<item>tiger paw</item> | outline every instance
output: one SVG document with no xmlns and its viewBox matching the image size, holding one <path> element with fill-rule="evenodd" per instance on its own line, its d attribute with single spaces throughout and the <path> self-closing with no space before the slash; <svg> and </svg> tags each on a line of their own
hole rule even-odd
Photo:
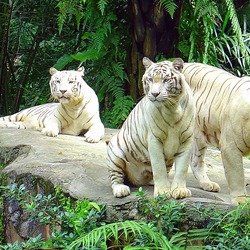
<svg viewBox="0 0 250 250">
<path fill-rule="evenodd" d="M 175 188 L 175 189 L 171 191 L 171 196 L 176 199 L 181 199 L 191 196 L 191 191 L 189 189 L 185 188 Z"/>
<path fill-rule="evenodd" d="M 127 185 L 121 184 L 115 184 L 117 185 L 113 185 L 113 188 L 112 186 L 114 196 L 118 198 L 124 197 L 130 195 L 130 189 Z"/>
<path fill-rule="evenodd" d="M 162 187 L 155 187 L 154 190 L 154 197 L 156 197 L 160 195 L 164 195 L 163 194 L 169 197 L 170 197 L 170 187 L 166 186 Z"/>
<path fill-rule="evenodd" d="M 246 196 L 231 197 L 231 201 L 233 205 L 239 205 L 244 203 L 250 200 L 250 197 L 245 195 Z"/>
<path fill-rule="evenodd" d="M 209 181 L 204 182 L 200 183 L 200 186 L 203 190 L 211 192 L 220 192 L 221 189 L 219 185 L 215 182 Z"/>
<path fill-rule="evenodd" d="M 56 127 L 46 127 L 42 129 L 41 133 L 44 135 L 52 137 L 56 137 L 59 133 L 59 129 Z"/>
<path fill-rule="evenodd" d="M 95 132 L 97 133 L 93 133 L 93 131 L 88 131 L 84 136 L 84 140 L 87 142 L 91 143 L 95 143 L 100 141 L 102 137 L 103 136 L 99 134 L 101 133 Z"/>
</svg>

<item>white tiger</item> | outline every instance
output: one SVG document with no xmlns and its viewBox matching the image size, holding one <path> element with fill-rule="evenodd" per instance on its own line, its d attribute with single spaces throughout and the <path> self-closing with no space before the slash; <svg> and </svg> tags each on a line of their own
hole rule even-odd
<svg viewBox="0 0 250 250">
<path fill-rule="evenodd" d="M 154 196 L 166 193 L 175 198 L 183 198 L 191 195 L 190 190 L 186 188 L 186 177 L 190 159 L 191 149 L 191 145 L 193 141 L 194 117 L 194 104 L 191 91 L 185 80 L 184 76 L 181 72 L 183 67 L 183 60 L 178 58 L 172 63 L 162 62 L 158 63 L 154 63 L 147 58 L 143 58 L 143 63 L 146 69 L 142 79 L 144 90 L 146 95 L 136 106 L 131 112 L 120 130 L 110 141 L 107 148 L 107 164 L 114 196 L 121 197 L 131 194 L 129 186 L 125 185 L 123 181 L 127 181 L 133 185 L 141 185 L 154 184 Z M 175 162 L 175 174 L 172 186 L 168 177 L 168 173 Z"/>
<path fill-rule="evenodd" d="M 52 136 L 57 136 L 59 133 L 73 135 L 77 135 L 84 134 L 84 139 L 88 142 L 97 142 L 104 136 L 104 127 L 100 119 L 99 112 L 99 106 L 98 99 L 93 89 L 89 87 L 82 77 L 84 74 L 84 67 L 80 67 L 77 71 L 73 70 L 58 71 L 54 68 L 50 68 L 51 79 L 50 80 L 50 88 L 52 97 L 59 101 L 59 103 L 49 103 L 29 108 L 12 115 L 0 118 L 0 127 L 4 128 L 31 129 L 41 131 L 43 135 Z"/>
<path fill-rule="evenodd" d="M 196 118 L 195 141 L 191 165 L 193 172 L 201 187 L 205 190 L 217 192 L 220 191 L 220 186 L 215 182 L 211 181 L 207 175 L 204 163 L 204 159 L 208 143 L 217 146 L 221 151 L 222 159 L 229 188 L 232 203 L 237 205 L 244 202 L 249 199 L 246 189 L 242 156 L 250 155 L 250 77 L 245 77 L 239 78 L 221 69 L 204 64 L 198 63 L 185 63 L 184 69 L 183 73 L 193 92 L 197 113 Z"/>
</svg>

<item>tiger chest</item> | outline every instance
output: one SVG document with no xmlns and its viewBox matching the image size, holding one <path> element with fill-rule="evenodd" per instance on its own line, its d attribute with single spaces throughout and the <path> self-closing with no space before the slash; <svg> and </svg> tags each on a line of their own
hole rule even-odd
<svg viewBox="0 0 250 250">
<path fill-rule="evenodd" d="M 178 153 L 182 144 L 180 140 L 182 140 L 181 139 L 178 132 L 170 130 L 167 137 L 163 142 L 163 151 L 166 162 L 170 161 L 174 161 L 173 160 Z"/>
</svg>

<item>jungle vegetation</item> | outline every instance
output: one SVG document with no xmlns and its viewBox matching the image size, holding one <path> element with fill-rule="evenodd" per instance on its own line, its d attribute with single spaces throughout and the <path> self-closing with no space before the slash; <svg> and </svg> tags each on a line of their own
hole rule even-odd
<svg viewBox="0 0 250 250">
<path fill-rule="evenodd" d="M 86 68 L 85 80 L 97 93 L 100 103 L 100 108 L 102 119 L 106 127 L 119 127 L 135 104 L 143 94 L 141 79 L 144 72 L 144 68 L 141 62 L 144 55 L 155 61 L 180 57 L 187 61 L 203 62 L 220 67 L 240 76 L 249 74 L 250 14 L 250 7 L 249 0 L 187 0 L 84 0 L 0 0 L 0 39 L 0 116 L 16 112 L 21 109 L 51 101 L 48 82 L 50 76 L 48 72 L 50 67 L 55 66 L 58 70 L 79 68 L 80 64 Z"/>
<path fill-rule="evenodd" d="M 20 185 L 14 185 L 0 186 L 0 191 L 3 191 L 2 195 L 8 202 L 15 200 L 18 206 L 22 206 L 22 212 L 25 217 L 40 224 L 50 228 L 50 235 L 46 238 L 40 234 L 29 238 L 28 240 L 21 242 L 6 243 L 0 237 L 0 249 L 10 250 L 37 249 L 59 249 L 106 250 L 110 249 L 125 250 L 192 250 L 196 249 L 217 250 L 215 249 L 228 250 L 234 249 L 241 250 L 248 250 L 250 246 L 249 236 L 250 232 L 250 217 L 249 202 L 242 204 L 235 208 L 229 211 L 219 209 L 212 205 L 208 207 L 199 202 L 188 205 L 184 202 L 168 200 L 164 195 L 150 200 L 145 194 L 141 187 L 137 193 L 138 199 L 138 215 L 136 220 L 131 220 L 117 221 L 117 218 L 105 219 L 106 207 L 87 200 L 75 200 L 62 193 L 61 189 L 57 188 L 51 193 L 34 195 L 28 190 L 24 184 Z"/>
</svg>

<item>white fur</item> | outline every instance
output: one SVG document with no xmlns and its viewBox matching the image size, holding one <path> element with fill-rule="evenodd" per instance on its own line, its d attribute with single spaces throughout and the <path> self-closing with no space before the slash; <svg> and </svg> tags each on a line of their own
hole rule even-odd
<svg viewBox="0 0 250 250">
<path fill-rule="evenodd" d="M 204 160 L 207 145 L 213 145 L 217 147 L 221 150 L 222 158 L 231 198 L 232 203 L 237 205 L 243 203 L 249 199 L 246 189 L 242 157 L 250 154 L 250 87 L 250 77 L 239 78 L 225 71 L 208 65 L 196 63 L 187 63 L 184 68 L 184 72 L 186 79 L 194 93 L 194 98 L 197 112 L 196 119 L 195 140 L 191 165 L 193 172 L 199 183 L 202 189 L 209 191 L 220 192 L 220 186 L 215 182 L 211 181 L 207 175 Z"/>
<path fill-rule="evenodd" d="M 186 178 L 191 152 L 191 145 L 193 140 L 194 118 L 194 105 L 191 91 L 184 78 L 179 67 L 178 60 L 173 63 L 169 64 L 165 62 L 156 64 L 145 57 L 143 62 L 146 68 L 146 71 L 143 77 L 144 88 L 146 95 L 136 106 L 131 112 L 118 133 L 111 140 L 108 145 L 108 151 L 107 164 L 109 169 L 112 188 L 115 197 L 122 197 L 130 194 L 130 189 L 128 185 L 124 184 L 124 180 L 128 179 L 129 183 L 137 186 L 154 184 L 154 196 L 164 194 L 176 198 L 184 198 L 191 195 L 190 190 L 186 188 Z M 172 185 L 168 177 L 168 173 L 171 167 L 175 161 L 175 176 Z M 178 79 L 176 84 L 170 84 L 172 77 Z M 179 92 L 175 96 L 174 92 Z"/>
</svg>

